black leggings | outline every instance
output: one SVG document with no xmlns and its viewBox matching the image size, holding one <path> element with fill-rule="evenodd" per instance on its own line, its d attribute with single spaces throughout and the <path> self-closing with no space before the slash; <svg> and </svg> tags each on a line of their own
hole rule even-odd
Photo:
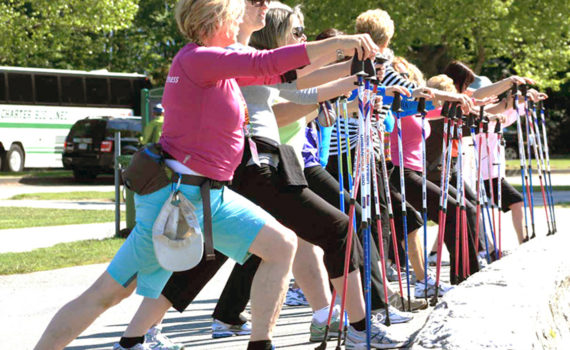
<svg viewBox="0 0 570 350">
<path fill-rule="evenodd" d="M 462 271 L 461 248 L 459 251 L 460 256 L 456 258 L 455 251 L 455 243 L 456 211 L 457 203 L 455 200 L 456 189 L 450 185 L 449 190 L 445 227 L 444 242 L 450 254 L 451 283 L 455 284 L 460 282 L 455 273 L 455 261 L 459 258 L 459 271 Z M 419 211 L 422 207 L 422 177 L 420 172 L 409 169 L 404 169 L 404 175 L 406 190 L 406 200 Z M 473 274 L 479 270 L 477 255 L 474 244 L 476 208 L 468 201 L 466 201 L 468 228 L 469 274 Z M 430 220 L 439 223 L 439 201 L 441 193 L 441 189 L 430 181 L 426 181 L 427 193 L 427 215 Z M 390 179 L 392 187 L 393 186 L 400 190 L 400 168 L 396 166 Z"/>
</svg>

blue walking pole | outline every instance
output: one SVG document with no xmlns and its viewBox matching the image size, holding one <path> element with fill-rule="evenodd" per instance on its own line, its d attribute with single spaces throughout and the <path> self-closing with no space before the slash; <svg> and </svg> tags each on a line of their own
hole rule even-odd
<svg viewBox="0 0 570 350">
<path fill-rule="evenodd" d="M 396 118 L 398 138 L 398 152 L 399 166 L 400 186 L 400 190 L 402 198 L 402 208 L 401 206 L 402 213 L 405 250 L 406 275 L 407 283 L 408 310 L 411 311 L 411 302 L 410 277 L 408 257 L 409 257 L 408 239 L 407 216 L 406 204 L 405 189 L 404 165 L 403 156 L 402 133 L 400 112 L 404 111 L 401 108 L 401 95 L 398 93 L 394 93 L 394 100 L 392 104 L 392 110 L 396 113 Z"/>
<path fill-rule="evenodd" d="M 533 141 L 530 134 L 529 124 L 528 117 L 528 98 L 527 94 L 528 88 L 526 85 L 521 85 L 520 89 L 523 95 L 524 101 L 525 127 L 526 132 L 527 148 L 528 159 L 527 160 L 528 176 L 529 180 L 528 185 L 529 189 L 530 211 L 532 234 L 531 239 L 536 238 L 535 230 L 534 207 L 534 195 L 532 173 L 532 161 L 531 144 Z"/>
</svg>

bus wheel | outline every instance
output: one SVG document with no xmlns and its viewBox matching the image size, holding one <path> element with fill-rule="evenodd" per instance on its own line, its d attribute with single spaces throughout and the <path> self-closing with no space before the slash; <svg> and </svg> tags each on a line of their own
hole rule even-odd
<svg viewBox="0 0 570 350">
<path fill-rule="evenodd" d="M 6 152 L 2 163 L 5 170 L 9 172 L 19 172 L 23 171 L 24 167 L 24 162 L 25 158 L 23 149 L 18 144 L 12 144 L 8 152 Z"/>
</svg>

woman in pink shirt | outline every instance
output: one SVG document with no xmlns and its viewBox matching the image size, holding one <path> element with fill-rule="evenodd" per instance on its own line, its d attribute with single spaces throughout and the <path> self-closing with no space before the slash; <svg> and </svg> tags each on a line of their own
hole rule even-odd
<svg viewBox="0 0 570 350">
<path fill-rule="evenodd" d="M 361 58 L 373 57 L 378 48 L 367 35 L 346 36 L 313 43 L 292 45 L 274 50 L 251 52 L 230 51 L 223 48 L 234 43 L 244 11 L 244 2 L 239 0 L 179 0 L 175 16 L 180 30 L 190 41 L 174 58 L 167 80 L 164 93 L 165 121 L 160 142 L 172 159 L 167 160 L 167 165 L 184 179 L 204 179 L 211 183 L 211 214 L 214 248 L 242 264 L 253 253 L 263 260 L 254 279 L 251 294 L 251 308 L 253 324 L 249 349 L 271 349 L 271 334 L 279 314 L 296 248 L 296 236 L 259 207 L 225 187 L 241 159 L 244 146 L 244 134 L 247 130 L 245 104 L 235 78 L 240 79 L 240 84 L 272 84 L 283 81 L 282 75 L 288 72 L 335 55 L 337 50 L 351 52 L 356 48 Z M 172 273 L 161 267 L 154 253 L 151 227 L 171 192 L 171 185 L 149 194 L 135 196 L 137 215 L 135 227 L 105 272 L 86 292 L 63 307 L 53 318 L 35 349 L 62 349 L 85 329 L 103 312 L 131 294 L 134 289 L 146 298 L 156 299 Z M 116 349 L 130 348 L 143 349 L 141 337 L 155 320 L 150 319 L 128 328 L 124 336 L 129 344 L 117 344 Z M 199 186 L 188 184 L 183 181 L 178 189 L 194 206 L 198 221 L 203 225 L 203 204 Z M 252 4 L 264 1 L 251 0 Z"/>
</svg>

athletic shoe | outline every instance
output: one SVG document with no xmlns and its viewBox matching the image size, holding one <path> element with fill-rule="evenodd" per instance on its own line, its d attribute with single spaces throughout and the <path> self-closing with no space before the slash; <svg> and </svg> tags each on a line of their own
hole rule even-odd
<svg viewBox="0 0 570 350">
<path fill-rule="evenodd" d="M 313 319 L 310 326 L 310 342 L 319 342 L 323 341 L 325 333 L 326 327 L 326 322 L 323 324 L 319 324 Z M 339 333 L 338 331 L 340 323 L 340 308 L 336 307 L 333 312 L 333 314 L 331 317 L 331 321 L 327 337 L 327 341 L 332 338 L 337 338 Z"/>
<path fill-rule="evenodd" d="M 404 323 L 408 322 L 413 319 L 413 315 L 409 312 L 405 312 L 401 311 L 394 307 L 390 306 L 388 307 L 390 320 L 391 324 L 395 324 Z M 385 307 L 381 309 L 375 310 L 372 312 L 376 314 L 377 319 L 381 322 L 385 324 L 386 318 L 386 312 Z"/>
<path fill-rule="evenodd" d="M 487 254 L 486 251 L 481 251 L 483 252 L 479 252 L 478 256 L 478 260 L 480 269 L 483 269 L 489 265 L 487 258 Z"/>
<path fill-rule="evenodd" d="M 161 333 L 161 329 L 156 327 L 152 327 L 145 335 L 144 345 L 148 345 L 149 349 L 158 350 L 180 350 L 184 349 L 184 345 L 173 342 L 169 339 L 163 334 Z"/>
<path fill-rule="evenodd" d="M 435 253 L 430 253 L 428 256 L 428 262 L 429 266 L 436 266 L 437 262 L 437 254 Z M 447 260 L 445 260 L 442 258 L 441 262 L 441 266 L 449 266 L 450 264 L 451 263 Z"/>
<path fill-rule="evenodd" d="M 371 348 L 381 349 L 398 348 L 406 346 L 409 340 L 406 338 L 399 337 L 392 334 L 389 328 L 381 323 L 376 317 L 373 317 L 371 324 Z M 366 344 L 366 331 L 357 331 L 350 325 L 346 336 L 345 349 L 364 349 Z"/>
<path fill-rule="evenodd" d="M 135 346 L 127 348 L 122 347 L 119 343 L 115 343 L 113 347 L 113 350 L 151 350 L 151 348 L 147 345 L 149 344 L 136 344 Z"/>
<path fill-rule="evenodd" d="M 300 288 L 292 288 L 290 287 L 287 292 L 284 304 L 288 306 L 309 306 L 309 304 L 302 291 Z"/>
<path fill-rule="evenodd" d="M 389 300 L 389 304 L 394 307 L 401 311 L 406 311 L 408 307 L 408 299 L 404 297 L 404 302 L 405 306 L 403 309 L 401 298 L 399 293 L 395 293 L 390 296 L 388 300 Z M 417 310 L 422 310 L 427 308 L 428 307 L 428 303 L 423 299 L 412 299 L 410 303 L 410 304 L 412 311 Z"/>
<path fill-rule="evenodd" d="M 386 275 L 389 282 L 394 282 L 398 281 L 397 266 L 394 264 L 393 264 L 387 267 Z M 401 273 L 402 282 L 403 281 L 406 279 L 406 275 L 405 270 Z"/>
<path fill-rule="evenodd" d="M 428 283 L 417 281 L 415 285 L 415 292 L 414 294 L 415 298 L 425 298 L 425 291 L 427 287 L 427 294 L 429 298 L 435 295 L 436 287 L 435 289 L 436 280 L 432 277 L 428 275 L 427 282 Z M 449 291 L 453 289 L 454 287 L 446 284 L 440 280 L 438 288 L 439 291 L 438 296 L 443 296 Z"/>
<path fill-rule="evenodd" d="M 241 325 L 233 325 L 222 322 L 214 318 L 212 325 L 212 338 L 219 338 L 230 337 L 234 335 L 238 336 L 243 335 L 247 335 L 251 334 L 251 322 L 246 322 Z"/>
</svg>

